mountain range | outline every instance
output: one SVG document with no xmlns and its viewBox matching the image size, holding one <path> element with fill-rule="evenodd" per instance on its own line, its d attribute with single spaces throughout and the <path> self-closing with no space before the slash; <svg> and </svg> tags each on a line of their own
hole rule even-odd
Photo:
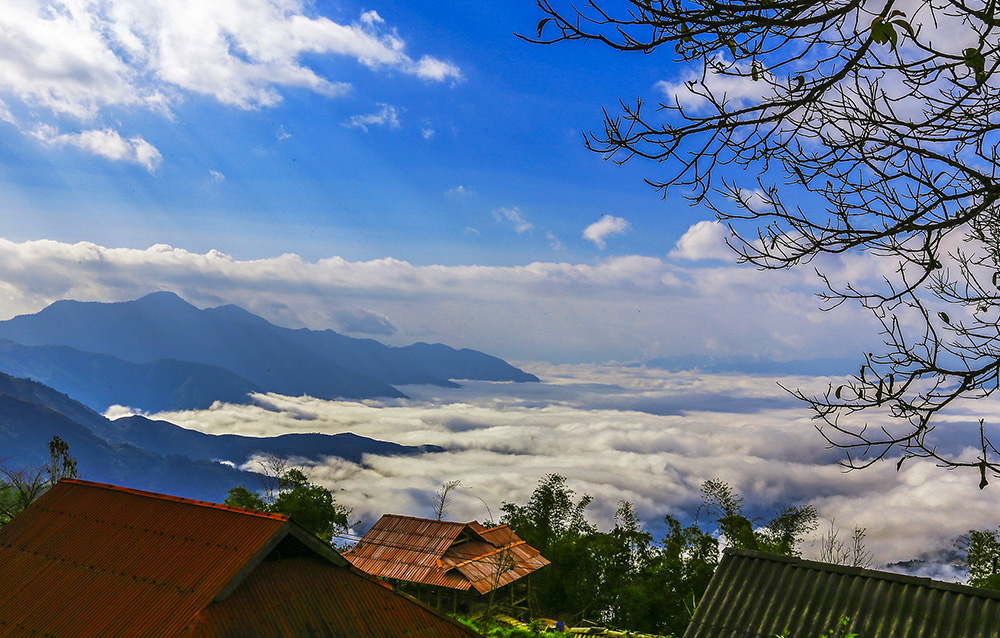
<svg viewBox="0 0 1000 638">
<path fill-rule="evenodd" d="M 130 302 L 110 303 L 58 301 L 39 312 L 0 322 L 0 370 L 40 381 L 77 398 L 98 411 L 117 403 L 149 412 L 156 411 L 207 408 L 216 400 L 234 403 L 245 402 L 251 392 L 273 392 L 292 396 L 307 395 L 325 399 L 350 398 L 406 397 L 395 385 L 426 384 L 455 387 L 454 379 L 526 382 L 538 382 L 538 378 L 486 353 L 436 344 L 418 343 L 403 347 L 391 347 L 371 339 L 356 339 L 328 330 L 291 329 L 275 325 L 233 304 L 200 310 L 171 292 L 158 292 Z"/>
<path fill-rule="evenodd" d="M 155 421 L 139 416 L 110 420 L 64 394 L 37 382 L 0 373 L 0 464 L 10 468 L 44 464 L 48 459 L 48 444 L 55 435 L 68 443 L 82 478 L 221 503 L 230 488 L 242 484 L 253 490 L 259 486 L 256 474 L 236 469 L 257 454 L 274 454 L 283 458 L 296 457 L 318 461 L 334 455 L 361 464 L 365 454 L 404 455 L 442 451 L 434 446 L 405 446 L 349 434 L 292 434 L 273 437 L 249 437 L 234 435 L 211 435 L 186 429 L 164 421 Z"/>
</svg>

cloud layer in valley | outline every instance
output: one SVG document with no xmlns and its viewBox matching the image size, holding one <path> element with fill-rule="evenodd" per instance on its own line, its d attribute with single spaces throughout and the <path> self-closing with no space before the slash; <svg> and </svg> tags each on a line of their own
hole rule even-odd
<svg viewBox="0 0 1000 638">
<path fill-rule="evenodd" d="M 404 388 L 413 398 L 386 402 L 337 402 L 259 394 L 253 406 L 214 405 L 211 410 L 158 415 L 177 424 L 207 432 L 272 435 L 294 432 L 348 432 L 409 445 L 440 445 L 447 451 L 410 457 L 366 457 L 363 466 L 335 459 L 308 468 L 312 478 L 335 490 L 339 501 L 354 508 L 354 516 L 369 525 L 383 512 L 430 516 L 432 495 L 443 481 L 461 479 L 465 488 L 457 492 L 450 510 L 452 518 L 484 520 L 491 511 L 495 518 L 502 500 L 524 503 L 540 477 L 553 471 L 567 476 L 572 489 L 595 497 L 588 514 L 599 526 L 610 526 L 619 499 L 630 500 L 647 523 L 659 531 L 666 513 L 690 520 L 698 509 L 700 484 L 718 476 L 738 489 L 753 512 L 765 516 L 781 505 L 811 503 L 817 507 L 824 522 L 816 535 L 824 533 L 832 520 L 849 529 L 857 524 L 868 529 L 868 544 L 879 562 L 907 560 L 932 551 L 949 548 L 956 537 L 969 529 L 996 526 L 997 491 L 979 492 L 976 472 L 947 472 L 921 461 L 907 463 L 898 474 L 890 460 L 865 471 L 845 474 L 837 464 L 839 453 L 826 448 L 803 407 L 776 386 L 776 378 L 665 372 L 637 367 L 523 364 L 546 381 L 541 384 L 466 383 L 460 390 L 412 386 Z M 782 378 L 783 384 L 817 386 L 822 378 Z M 804 547 L 807 556 L 819 553 L 816 543 Z"/>
</svg>

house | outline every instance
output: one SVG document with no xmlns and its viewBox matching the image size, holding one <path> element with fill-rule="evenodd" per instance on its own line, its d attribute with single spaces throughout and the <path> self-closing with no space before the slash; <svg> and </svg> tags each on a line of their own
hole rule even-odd
<svg viewBox="0 0 1000 638">
<path fill-rule="evenodd" d="M 0 530 L 0 638 L 31 636 L 58 638 L 266 638 L 423 637 L 469 638 L 478 634 L 356 569 L 332 549 L 284 515 L 272 514 L 79 480 L 62 480 Z"/>
<path fill-rule="evenodd" d="M 369 574 L 387 579 L 411 594 L 440 608 L 469 611 L 483 603 L 490 594 L 499 601 L 515 605 L 526 598 L 525 577 L 549 563 L 536 549 L 528 545 L 505 525 L 486 529 L 477 522 L 462 523 L 388 514 L 381 517 L 355 547 L 343 554 L 357 568 Z"/>
<path fill-rule="evenodd" d="M 784 634 L 792 638 L 816 638 L 837 627 L 841 617 L 849 618 L 846 630 L 863 638 L 995 638 L 1000 635 L 1000 592 L 894 573 L 849 567 L 737 549 L 727 549 L 685 633 L 683 638 L 727 638 L 772 637 Z"/>
</svg>

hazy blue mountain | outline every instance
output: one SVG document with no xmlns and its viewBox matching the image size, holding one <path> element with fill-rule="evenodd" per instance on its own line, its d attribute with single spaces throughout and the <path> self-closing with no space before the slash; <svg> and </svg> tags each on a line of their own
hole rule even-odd
<svg viewBox="0 0 1000 638">
<path fill-rule="evenodd" d="M 850 358 L 822 358 L 786 361 L 774 361 L 754 359 L 745 357 L 719 357 L 708 355 L 686 355 L 682 356 L 658 358 L 646 361 L 643 365 L 650 367 L 673 371 L 701 370 L 705 372 L 784 375 L 827 376 L 845 376 L 857 372 L 860 367 L 859 360 Z"/>
<path fill-rule="evenodd" d="M 458 350 L 439 344 L 419 344 L 397 349 L 369 339 L 355 339 L 330 331 L 296 330 L 276 326 L 234 305 L 200 310 L 174 294 L 161 291 L 131 302 L 113 303 L 59 301 L 33 315 L 23 315 L 0 323 L 0 338 L 31 346 L 60 345 L 88 352 L 106 354 L 135 363 L 150 363 L 166 359 L 193 362 L 227 369 L 264 390 L 291 395 L 306 394 L 321 398 L 403 397 L 391 384 L 422 384 L 453 385 L 449 379 L 460 378 L 500 381 L 538 381 L 537 377 L 524 372 L 495 357 L 470 350 Z"/>
<path fill-rule="evenodd" d="M 132 406 L 147 411 L 206 409 L 216 400 L 232 403 L 247 403 L 249 393 L 262 391 L 260 387 L 235 373 L 220 367 L 171 359 L 164 359 L 148 363 L 138 364 L 109 355 L 86 352 L 65 346 L 26 346 L 0 339 L 0 371 L 19 377 L 28 377 L 71 395 L 89 407 L 103 412 L 110 406 L 116 404 Z"/>
<path fill-rule="evenodd" d="M 539 378 L 533 374 L 527 373 L 497 358 L 475 350 L 467 349 L 455 349 L 442 344 L 430 344 L 421 342 L 396 349 L 397 352 L 413 365 L 424 365 L 432 367 L 437 373 L 452 379 L 528 382 L 539 382 Z"/>
<path fill-rule="evenodd" d="M 183 454 L 189 457 L 222 460 L 241 465 L 256 453 L 272 453 L 283 458 L 300 457 L 317 460 L 333 455 L 360 464 L 363 454 L 396 455 L 444 451 L 438 446 L 407 446 L 368 438 L 349 433 L 334 434 L 306 433 L 286 434 L 273 437 L 252 437 L 230 434 L 214 435 L 186 429 L 165 421 L 153 420 L 140 416 L 131 416 L 112 421 L 120 437 L 133 445 L 165 454 Z"/>
<path fill-rule="evenodd" d="M 199 310 L 171 293 L 155 293 L 132 302 L 106 303 L 58 301 L 36 314 L 16 317 L 0 324 L 0 337 L 26 345 L 64 345 L 83 351 L 106 354 L 137 363 L 147 363 L 163 359 L 188 361 L 225 368 L 251 381 L 265 390 L 295 396 L 305 394 L 320 398 L 403 397 L 401 393 L 390 385 L 340 365 L 322 354 L 284 339 L 277 327 L 246 312 L 258 322 L 241 317 L 234 321 L 231 314 Z"/>
<path fill-rule="evenodd" d="M 229 489 L 239 484 L 256 485 L 256 476 L 219 463 L 202 460 L 192 460 L 182 455 L 164 456 L 126 444 L 112 444 L 62 413 L 23 398 L 0 393 L 0 459 L 10 466 L 42 464 L 49 459 L 48 444 L 55 435 L 69 443 L 71 455 L 77 459 L 80 475 L 85 479 L 218 502 L 224 500 Z"/>
<path fill-rule="evenodd" d="M 247 437 L 232 435 L 210 435 L 185 429 L 167 422 L 132 417 L 111 421 L 65 395 L 37 382 L 0 373 L 0 461 L 12 465 L 40 464 L 48 460 L 48 442 L 57 435 L 70 445 L 70 453 L 78 460 L 81 476 L 90 480 L 112 483 L 221 503 L 230 488 L 240 484 L 257 487 L 257 476 L 214 461 L 223 459 L 240 465 L 255 452 L 271 452 L 287 458 L 292 456 L 318 460 L 333 455 L 359 463 L 364 454 L 401 455 L 441 450 L 434 446 L 405 446 L 353 435 L 298 434 L 275 437 Z"/>
</svg>

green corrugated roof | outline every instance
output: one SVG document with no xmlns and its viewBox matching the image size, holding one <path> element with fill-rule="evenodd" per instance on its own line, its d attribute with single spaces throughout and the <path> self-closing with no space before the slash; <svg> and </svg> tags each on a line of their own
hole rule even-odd
<svg viewBox="0 0 1000 638">
<path fill-rule="evenodd" d="M 869 569 L 854 568 L 745 550 L 727 549 L 719 566 L 683 638 L 772 638 L 786 630 L 791 638 L 817 638 L 836 626 L 842 616 L 850 617 L 849 630 L 864 638 L 1000 638 L 1000 592 Z"/>
</svg>

